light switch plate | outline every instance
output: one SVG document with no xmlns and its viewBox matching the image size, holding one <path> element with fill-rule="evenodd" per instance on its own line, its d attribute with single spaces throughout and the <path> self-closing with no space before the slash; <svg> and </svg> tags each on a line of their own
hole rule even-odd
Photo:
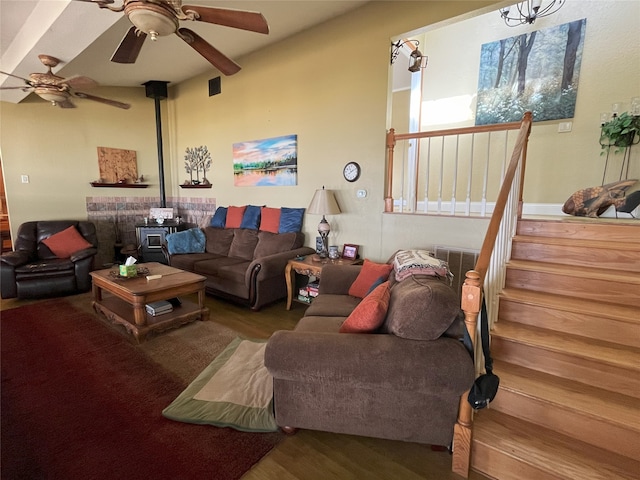
<svg viewBox="0 0 640 480">
<path fill-rule="evenodd" d="M 558 127 L 558 132 L 561 133 L 571 132 L 572 128 L 572 122 L 568 121 L 570 122 L 559 122 Z"/>
<path fill-rule="evenodd" d="M 21 183 L 28 184 L 29 182 L 29 176 L 27 175 L 21 175 Z"/>
</svg>

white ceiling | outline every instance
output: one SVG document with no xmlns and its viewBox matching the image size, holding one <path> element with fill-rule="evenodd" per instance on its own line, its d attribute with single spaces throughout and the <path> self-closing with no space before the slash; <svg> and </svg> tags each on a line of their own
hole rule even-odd
<svg viewBox="0 0 640 480">
<path fill-rule="evenodd" d="M 110 62 L 110 58 L 131 25 L 123 12 L 112 12 L 87 2 L 71 0 L 0 0 L 0 70 L 25 78 L 31 73 L 47 71 L 38 58 L 38 54 L 48 54 L 64 62 L 53 71 L 60 76 L 85 75 L 106 86 L 138 86 L 149 80 L 161 80 L 176 83 L 209 71 L 214 75 L 221 74 L 195 51 L 175 35 L 159 38 L 155 43 L 147 39 L 135 64 L 121 64 Z M 257 0 L 247 1 L 185 0 L 184 4 L 193 4 L 262 12 L 271 28 L 268 35 L 198 22 L 182 22 L 183 26 L 190 28 L 226 55 L 242 66 L 241 57 L 362 5 L 369 0 Z M 0 90 L 0 100 L 17 103 L 29 94 L 18 90 Z M 0 87 L 21 86 L 21 80 L 0 74 Z M 122 0 L 115 0 L 115 5 L 121 5 Z"/>
</svg>

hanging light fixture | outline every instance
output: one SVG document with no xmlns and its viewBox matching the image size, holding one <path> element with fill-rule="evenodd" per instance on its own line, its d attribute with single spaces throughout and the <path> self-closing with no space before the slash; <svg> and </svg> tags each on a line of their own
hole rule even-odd
<svg viewBox="0 0 640 480">
<path fill-rule="evenodd" d="M 409 66 L 408 68 L 409 72 L 414 73 L 426 68 L 428 61 L 428 56 L 422 54 L 422 52 L 417 48 L 419 44 L 419 40 L 411 40 L 405 39 L 403 40 L 399 40 L 391 45 L 392 46 L 390 62 L 392 65 L 399 55 L 401 47 L 405 45 L 412 50 L 409 59 Z"/>
<path fill-rule="evenodd" d="M 424 55 L 416 48 L 412 52 L 410 55 L 410 65 L 408 69 L 410 73 L 414 73 L 418 72 L 422 69 L 426 68 L 428 61 L 428 57 Z"/>
<path fill-rule="evenodd" d="M 533 24 L 537 18 L 548 16 L 556 12 L 565 4 L 566 0 L 529 0 L 507 7 L 500 9 L 500 13 L 507 26 L 512 27 L 525 24 Z"/>
</svg>

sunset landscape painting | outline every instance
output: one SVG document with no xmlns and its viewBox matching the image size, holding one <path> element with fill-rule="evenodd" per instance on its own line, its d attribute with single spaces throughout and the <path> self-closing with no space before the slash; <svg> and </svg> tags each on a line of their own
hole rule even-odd
<svg viewBox="0 0 640 480">
<path fill-rule="evenodd" d="M 297 186 L 297 135 L 293 134 L 273 138 L 241 142 L 233 144 L 234 186 Z"/>
</svg>

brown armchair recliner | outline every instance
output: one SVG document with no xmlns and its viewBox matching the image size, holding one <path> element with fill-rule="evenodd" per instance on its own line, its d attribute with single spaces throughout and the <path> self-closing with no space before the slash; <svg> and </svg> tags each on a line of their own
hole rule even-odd
<svg viewBox="0 0 640 480">
<path fill-rule="evenodd" d="M 94 224 L 87 221 L 60 220 L 56 221 L 33 221 L 22 224 L 19 228 L 14 247 L 14 251 L 2 254 L 0 258 L 0 292 L 2 298 L 36 298 L 60 296 L 89 291 L 91 287 L 91 279 L 89 273 L 92 269 L 98 243 Z M 93 246 L 73 253 L 69 258 L 59 258 L 41 241 L 73 225 L 77 231 Z"/>
</svg>

